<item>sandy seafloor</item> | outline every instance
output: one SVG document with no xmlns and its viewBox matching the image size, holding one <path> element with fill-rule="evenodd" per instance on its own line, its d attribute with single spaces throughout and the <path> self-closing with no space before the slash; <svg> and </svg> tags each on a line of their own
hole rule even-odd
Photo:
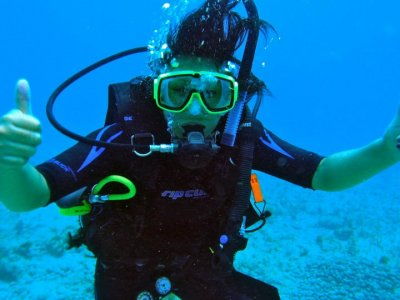
<svg viewBox="0 0 400 300">
<path fill-rule="evenodd" d="M 277 286 L 280 291 L 282 299 L 324 299 L 391 300 L 400 299 L 400 237 L 399 233 L 400 223 L 399 217 L 400 207 L 399 182 L 398 178 L 399 168 L 395 167 L 368 182 L 350 190 L 332 193 L 318 192 L 303 189 L 281 181 L 262 176 L 263 188 L 269 207 L 273 214 L 268 223 L 261 231 L 251 234 L 248 249 L 237 255 L 236 265 L 239 270 Z M 47 208 L 24 214 L 7 212 L 3 206 L 0 210 L 0 237 L 2 242 L 0 248 L 0 299 L 27 299 L 34 300 L 57 299 L 93 299 L 93 278 L 94 260 L 88 251 L 83 248 L 65 251 L 64 244 L 67 232 L 77 228 L 77 220 L 73 217 L 63 217 L 58 214 L 57 207 L 53 205 Z"/>
</svg>

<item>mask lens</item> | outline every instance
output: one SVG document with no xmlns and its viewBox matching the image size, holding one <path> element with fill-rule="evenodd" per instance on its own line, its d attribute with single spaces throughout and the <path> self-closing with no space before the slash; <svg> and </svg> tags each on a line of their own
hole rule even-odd
<svg viewBox="0 0 400 300">
<path fill-rule="evenodd" d="M 223 79 L 215 78 L 215 80 L 208 85 L 205 89 L 201 91 L 205 105 L 207 106 L 209 110 L 219 111 L 227 109 L 232 107 L 234 103 L 233 99 L 233 95 L 234 91 L 232 82 Z"/>
<path fill-rule="evenodd" d="M 192 78 L 185 76 L 181 76 L 177 77 L 166 78 L 160 82 L 160 99 L 159 104 L 163 107 L 173 110 L 181 110 L 185 106 L 187 101 L 190 96 L 190 90 L 188 87 L 190 84 Z"/>
</svg>

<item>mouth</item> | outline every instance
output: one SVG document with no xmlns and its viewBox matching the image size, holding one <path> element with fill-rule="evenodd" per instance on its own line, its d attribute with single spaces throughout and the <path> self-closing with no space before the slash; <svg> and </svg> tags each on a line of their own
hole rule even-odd
<svg viewBox="0 0 400 300">
<path fill-rule="evenodd" d="M 205 126 L 197 124 L 185 124 L 180 127 L 182 127 L 184 131 L 184 135 L 186 136 L 191 132 L 199 132 L 203 134 L 204 134 L 204 132 Z"/>
</svg>

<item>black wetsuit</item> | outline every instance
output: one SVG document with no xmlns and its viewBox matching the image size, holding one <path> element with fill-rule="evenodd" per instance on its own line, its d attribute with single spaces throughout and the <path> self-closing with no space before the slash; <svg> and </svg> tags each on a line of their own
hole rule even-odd
<svg viewBox="0 0 400 300">
<path fill-rule="evenodd" d="M 90 216 L 85 219 L 86 227 L 85 244 L 96 254 L 97 260 L 95 281 L 96 299 L 136 299 L 140 291 L 147 290 L 153 291 L 156 279 L 165 275 L 171 279 L 174 293 L 185 300 L 192 299 L 279 299 L 277 290 L 271 286 L 233 270 L 228 274 L 223 272 L 215 265 L 210 248 L 216 244 L 221 234 L 221 227 L 225 220 L 229 209 L 229 200 L 232 195 L 232 183 L 230 179 L 235 179 L 235 166 L 230 163 L 227 167 L 223 149 L 217 153 L 207 167 L 195 170 L 186 169 L 178 164 L 172 154 L 154 154 L 145 158 L 140 158 L 126 150 L 98 148 L 80 143 L 37 167 L 47 180 L 51 193 L 51 202 L 84 186 L 92 186 L 107 175 L 118 174 L 131 178 L 139 190 L 133 201 L 95 206 Z M 253 164 L 253 169 L 261 171 L 310 189 L 313 176 L 322 156 L 298 148 L 283 141 L 265 129 L 263 134 L 256 141 Z M 130 132 L 126 132 L 125 124 L 112 124 L 90 135 L 99 140 L 123 143 L 130 143 Z"/>
</svg>

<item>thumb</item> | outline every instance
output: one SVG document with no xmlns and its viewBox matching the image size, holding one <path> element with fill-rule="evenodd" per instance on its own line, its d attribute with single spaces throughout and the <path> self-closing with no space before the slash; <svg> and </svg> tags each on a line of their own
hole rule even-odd
<svg viewBox="0 0 400 300">
<path fill-rule="evenodd" d="M 31 114 L 31 105 L 30 100 L 31 94 L 30 87 L 28 81 L 24 79 L 19 79 L 16 85 L 16 108 L 20 110 L 22 112 L 26 114 Z"/>
</svg>

